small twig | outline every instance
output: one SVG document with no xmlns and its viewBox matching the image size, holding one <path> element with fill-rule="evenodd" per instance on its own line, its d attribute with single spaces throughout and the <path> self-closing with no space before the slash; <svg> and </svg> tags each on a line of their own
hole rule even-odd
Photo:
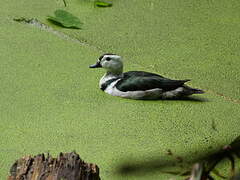
<svg viewBox="0 0 240 180">
<path fill-rule="evenodd" d="M 63 0 L 64 6 L 67 7 L 66 1 L 64 0 Z"/>
<path fill-rule="evenodd" d="M 168 155 L 172 156 L 173 154 L 171 150 L 169 148 L 167 151 L 167 155 Z"/>
<path fill-rule="evenodd" d="M 211 125 L 213 130 L 217 131 L 216 126 L 216 124 L 214 120 L 212 120 L 212 125 Z"/>
</svg>

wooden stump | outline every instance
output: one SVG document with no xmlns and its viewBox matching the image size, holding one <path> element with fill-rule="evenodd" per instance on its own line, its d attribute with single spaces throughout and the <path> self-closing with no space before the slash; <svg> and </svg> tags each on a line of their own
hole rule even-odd
<svg viewBox="0 0 240 180">
<path fill-rule="evenodd" d="M 99 169 L 97 165 L 89 163 L 85 163 L 74 151 L 70 153 L 60 153 L 57 158 L 53 158 L 48 154 L 46 158 L 43 153 L 33 157 L 32 156 L 28 156 L 21 158 L 15 162 L 12 166 L 10 170 L 10 175 L 7 180 L 100 180 L 99 173 Z"/>
</svg>

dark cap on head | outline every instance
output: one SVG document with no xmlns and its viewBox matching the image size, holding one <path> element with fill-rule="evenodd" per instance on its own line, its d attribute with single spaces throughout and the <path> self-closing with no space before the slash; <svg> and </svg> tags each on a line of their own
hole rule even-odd
<svg viewBox="0 0 240 180">
<path fill-rule="evenodd" d="M 101 68 L 102 66 L 100 62 L 101 62 L 102 58 L 106 55 L 117 55 L 115 54 L 110 53 L 106 53 L 104 54 L 101 56 L 100 56 L 98 61 L 94 64 L 89 66 L 89 68 Z"/>
<path fill-rule="evenodd" d="M 99 57 L 100 62 L 104 56 L 107 55 L 115 55 L 117 54 L 110 53 L 107 53 L 103 54 L 103 55 Z"/>
</svg>

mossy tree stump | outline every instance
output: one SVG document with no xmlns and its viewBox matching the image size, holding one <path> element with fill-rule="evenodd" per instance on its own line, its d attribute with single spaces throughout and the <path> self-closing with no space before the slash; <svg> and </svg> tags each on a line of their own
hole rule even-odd
<svg viewBox="0 0 240 180">
<path fill-rule="evenodd" d="M 30 156 L 26 156 L 17 160 L 12 166 L 10 170 L 10 175 L 7 180 L 100 180 L 99 173 L 99 169 L 97 165 L 89 163 L 85 163 L 80 157 L 79 155 L 74 152 L 70 153 L 60 153 L 58 157 L 54 158 L 48 154 L 47 156 L 40 154 L 34 157 Z"/>
</svg>

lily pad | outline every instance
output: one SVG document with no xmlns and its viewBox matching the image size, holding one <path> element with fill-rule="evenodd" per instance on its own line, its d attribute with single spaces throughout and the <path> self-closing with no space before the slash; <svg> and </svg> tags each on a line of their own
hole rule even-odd
<svg viewBox="0 0 240 180">
<path fill-rule="evenodd" d="M 79 19 L 79 18 L 64 10 L 61 10 L 59 9 L 54 12 L 55 16 L 56 17 L 50 16 L 48 16 L 48 20 L 53 21 L 54 23 L 66 28 L 72 28 L 81 29 L 82 24 L 83 24 Z"/>
<path fill-rule="evenodd" d="M 112 6 L 112 2 L 105 1 L 97 0 L 94 2 L 94 4 L 95 6 L 100 7 L 111 7 Z"/>
</svg>

